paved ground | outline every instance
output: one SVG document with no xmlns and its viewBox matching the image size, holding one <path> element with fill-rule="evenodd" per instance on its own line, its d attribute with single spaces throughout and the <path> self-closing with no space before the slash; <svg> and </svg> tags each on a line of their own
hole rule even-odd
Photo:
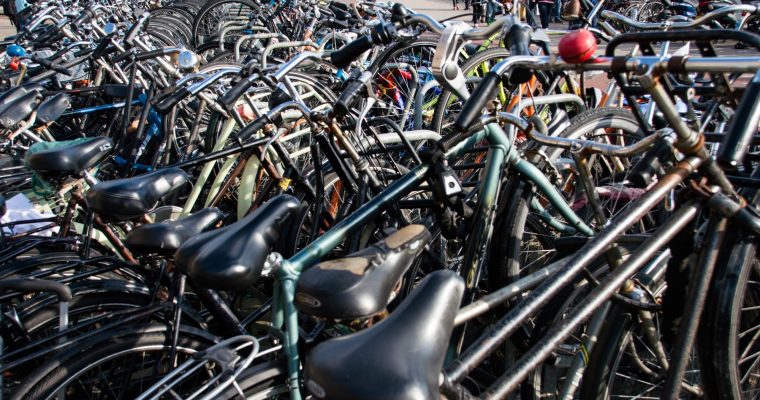
<svg viewBox="0 0 760 400">
<path fill-rule="evenodd" d="M 16 29 L 12 25 L 9 20 L 6 16 L 2 15 L 1 17 L 0 15 L 0 39 L 3 38 L 13 35 L 16 33 Z"/>
<path fill-rule="evenodd" d="M 452 10 L 452 0 L 400 0 L 405 4 L 416 12 L 425 13 L 439 20 L 455 18 L 471 21 L 471 10 L 464 10 L 464 0 L 459 0 L 460 11 Z M 548 31 L 554 48 L 561 37 L 561 36 L 567 29 L 567 23 L 564 22 L 560 23 L 552 23 Z M 757 55 L 757 52 L 753 50 L 737 50 L 733 48 L 733 44 L 717 44 L 720 55 Z M 0 39 L 13 35 L 17 32 L 6 16 L 0 14 Z M 602 45 L 596 54 L 601 54 L 604 49 Z M 338 0 L 348 3 L 354 0 Z"/>
</svg>

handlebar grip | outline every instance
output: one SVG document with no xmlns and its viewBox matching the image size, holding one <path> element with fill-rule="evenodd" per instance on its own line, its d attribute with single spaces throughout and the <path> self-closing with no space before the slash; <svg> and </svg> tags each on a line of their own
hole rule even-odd
<svg viewBox="0 0 760 400">
<path fill-rule="evenodd" d="M 369 50 L 373 47 L 373 43 L 372 38 L 368 35 L 364 35 L 335 51 L 330 54 L 331 62 L 337 67 L 342 69 L 347 67 L 355 60 L 365 52 Z"/>
<path fill-rule="evenodd" d="M 110 46 L 110 41 L 108 40 L 101 40 L 92 52 L 92 57 L 95 58 L 100 58 L 106 55 L 106 54 L 109 49 L 113 49 L 116 47 Z"/>
<path fill-rule="evenodd" d="M 336 102 L 333 108 L 333 113 L 336 118 L 340 118 L 348 114 L 355 103 L 361 96 L 363 90 L 366 86 L 361 79 L 356 79 L 349 82 L 345 90 L 341 94 L 339 98 Z"/>
<path fill-rule="evenodd" d="M 114 56 L 110 59 L 110 63 L 114 64 L 123 62 L 124 61 L 130 59 L 130 57 L 134 56 L 135 54 L 133 50 L 129 49 L 129 50 L 124 51 Z"/>
<path fill-rule="evenodd" d="M 167 113 L 182 100 L 189 96 L 191 93 L 186 87 L 182 87 L 160 101 L 155 104 L 154 107 L 159 114 L 165 114 Z"/>
<path fill-rule="evenodd" d="M 250 138 L 254 134 L 260 130 L 266 125 L 272 122 L 271 121 L 268 115 L 263 115 L 263 116 L 255 120 L 250 124 L 246 125 L 235 137 L 241 144 Z"/>
<path fill-rule="evenodd" d="M 62 74 L 70 77 L 74 75 L 74 71 L 61 65 L 55 64 L 51 65 L 51 69 Z"/>
<path fill-rule="evenodd" d="M 486 74 L 481 81 L 465 104 L 462 110 L 453 125 L 458 132 L 467 132 L 469 128 L 477 119 L 481 115 L 481 111 L 485 106 L 487 101 L 493 98 L 500 82 L 502 78 L 496 73 L 491 71 Z"/>
<path fill-rule="evenodd" d="M 251 87 L 252 87 L 257 77 L 257 75 L 252 75 L 242 80 L 229 90 L 221 97 L 221 101 L 228 110 L 232 108 L 240 97 Z"/>
<path fill-rule="evenodd" d="M 88 22 L 95 16 L 95 12 L 90 9 L 84 9 L 83 11 L 82 9 L 82 14 L 77 17 L 71 24 L 75 29 L 79 29 L 80 27 Z"/>
<path fill-rule="evenodd" d="M 24 292 L 52 292 L 56 293 L 60 301 L 67 302 L 73 298 L 70 288 L 66 285 L 55 281 L 29 278 L 25 278 L 23 279 L 8 279 L 0 281 L 0 291 L 10 290 Z"/>
<path fill-rule="evenodd" d="M 530 55 L 531 28 L 529 26 L 522 24 L 516 24 L 511 27 L 506 36 L 506 40 L 511 56 L 520 55 Z M 528 82 L 533 74 L 531 70 L 526 68 L 516 68 L 511 71 L 509 78 L 511 84 L 520 84 Z"/>
<path fill-rule="evenodd" d="M 139 18 L 130 28 L 126 34 L 124 40 L 125 43 L 131 46 L 135 45 L 134 44 L 134 40 L 139 32 L 142 28 L 142 27 L 148 19 L 150 15 L 148 12 L 144 12 Z"/>
<path fill-rule="evenodd" d="M 29 57 L 32 61 L 46 68 L 63 74 L 69 76 L 74 75 L 73 71 L 69 69 L 58 64 L 56 64 L 47 59 L 42 58 L 35 55 Z"/>
<path fill-rule="evenodd" d="M 136 56 L 136 60 L 141 61 L 156 58 L 162 56 L 169 55 L 175 48 L 163 48 L 161 49 L 155 50 L 139 53 Z"/>
<path fill-rule="evenodd" d="M 757 131 L 758 124 L 760 123 L 760 95 L 758 95 L 760 88 L 760 72 L 758 72 L 752 80 L 745 88 L 740 102 L 727 129 L 725 137 L 720 147 L 720 152 L 717 158 L 718 164 L 725 168 L 735 169 L 742 161 Z"/>
<path fill-rule="evenodd" d="M 114 46 L 107 46 L 103 51 L 103 52 L 98 55 L 101 57 L 107 56 L 118 51 L 120 50 Z M 94 53 L 93 56 L 94 57 L 95 57 Z"/>
<path fill-rule="evenodd" d="M 62 28 L 55 25 L 50 25 L 46 30 L 38 35 L 32 39 L 30 39 L 32 46 L 26 46 L 28 47 L 37 48 L 48 47 L 52 44 L 65 37 L 64 33 Z"/>
</svg>

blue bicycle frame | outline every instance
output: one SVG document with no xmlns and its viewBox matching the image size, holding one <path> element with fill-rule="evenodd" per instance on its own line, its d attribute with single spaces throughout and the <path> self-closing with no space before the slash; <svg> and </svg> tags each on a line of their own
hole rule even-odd
<svg viewBox="0 0 760 400">
<path fill-rule="evenodd" d="M 159 140 L 163 138 L 163 133 L 161 129 L 163 119 L 155 110 L 151 109 L 148 114 L 146 130 L 145 136 L 133 160 L 128 160 L 116 154 L 113 158 L 116 163 L 120 165 L 128 165 L 134 170 L 152 171 L 154 169 L 152 165 L 139 164 L 137 161 L 144 151 L 150 141 L 156 136 Z M 126 106 L 126 101 L 83 108 L 65 112 L 62 116 L 72 116 L 92 114 L 106 111 L 122 109 Z M 138 105 L 145 106 L 147 101 L 147 97 L 144 93 L 140 93 L 131 103 L 132 106 Z"/>
</svg>

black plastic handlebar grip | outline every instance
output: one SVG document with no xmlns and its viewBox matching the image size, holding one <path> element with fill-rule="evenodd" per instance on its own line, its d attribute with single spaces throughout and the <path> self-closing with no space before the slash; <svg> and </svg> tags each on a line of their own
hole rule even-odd
<svg viewBox="0 0 760 400">
<path fill-rule="evenodd" d="M 56 293 L 60 301 L 69 302 L 72 298 L 72 294 L 70 288 L 64 284 L 55 281 L 27 278 L 22 279 L 8 279 L 0 281 L 0 292 L 8 290 L 23 292 L 52 292 Z"/>
<path fill-rule="evenodd" d="M 155 104 L 154 107 L 156 111 L 162 114 L 165 114 L 169 111 L 181 101 L 190 95 L 189 90 L 185 87 L 184 87 L 177 90 L 170 95 Z"/>
<path fill-rule="evenodd" d="M 530 55 L 531 28 L 527 25 L 521 24 L 515 24 L 510 29 L 506 36 L 506 42 L 511 55 Z M 513 84 L 520 84 L 528 82 L 533 74 L 531 70 L 526 68 L 514 68 L 509 75 L 509 81 Z"/>
<path fill-rule="evenodd" d="M 485 107 L 487 101 L 493 98 L 500 82 L 501 78 L 496 72 L 488 72 L 481 81 L 465 104 L 461 112 L 455 121 L 454 126 L 457 131 L 461 133 L 468 131 L 470 126 L 474 123 L 481 114 L 481 110 Z"/>
<path fill-rule="evenodd" d="M 372 39 L 369 35 L 364 35 L 351 42 L 330 54 L 331 63 L 340 69 L 345 68 L 365 52 L 371 49 L 374 45 Z"/>
<path fill-rule="evenodd" d="M 65 75 L 70 76 L 74 74 L 71 70 L 58 64 L 54 63 L 47 59 L 42 58 L 35 55 L 29 58 L 34 62 L 48 69 L 61 73 Z"/>
<path fill-rule="evenodd" d="M 134 55 L 134 51 L 128 50 L 123 52 L 112 57 L 110 62 L 114 64 L 119 63 L 128 59 Z"/>
<path fill-rule="evenodd" d="M 74 71 L 61 65 L 57 64 L 52 64 L 51 69 L 67 76 L 72 76 L 74 75 Z"/>
<path fill-rule="evenodd" d="M 717 158 L 719 164 L 725 168 L 733 169 L 737 167 L 742 161 L 747 152 L 752 141 L 757 132 L 758 125 L 760 122 L 760 72 L 757 72 L 755 76 L 745 88 L 740 102 L 727 129 L 727 133 L 720 148 L 720 152 Z"/>
<path fill-rule="evenodd" d="M 361 98 L 362 92 L 366 86 L 360 79 L 349 81 L 345 90 L 341 94 L 339 98 L 336 102 L 333 108 L 333 112 L 336 118 L 341 118 L 348 114 L 355 103 Z"/>
<path fill-rule="evenodd" d="M 115 47 L 111 46 L 110 45 L 110 41 L 108 40 L 101 40 L 92 52 L 92 57 L 95 58 L 100 58 L 106 55 L 108 50 L 115 49 Z M 113 31 L 112 34 L 109 34 L 109 37 L 112 37 Z"/>
<path fill-rule="evenodd" d="M 271 122 L 269 117 L 267 115 L 263 115 L 263 116 L 255 120 L 250 124 L 246 125 L 235 137 L 239 143 L 243 143 L 260 130 L 264 128 L 264 126 Z"/>
<path fill-rule="evenodd" d="M 339 68 L 345 68 L 362 54 L 370 49 L 376 44 L 390 44 L 396 35 L 396 31 L 395 27 L 392 23 L 376 24 L 370 34 L 360 37 L 338 50 L 330 54 L 331 62 Z"/>
<path fill-rule="evenodd" d="M 221 97 L 221 101 L 228 110 L 232 108 L 240 97 L 253 85 L 256 78 L 256 76 L 252 75 L 240 81 L 233 87 L 229 90 Z"/>
<path fill-rule="evenodd" d="M 171 54 L 175 50 L 172 48 L 165 48 L 161 49 L 138 53 L 135 57 L 136 60 L 141 61 L 147 60 Z"/>
</svg>

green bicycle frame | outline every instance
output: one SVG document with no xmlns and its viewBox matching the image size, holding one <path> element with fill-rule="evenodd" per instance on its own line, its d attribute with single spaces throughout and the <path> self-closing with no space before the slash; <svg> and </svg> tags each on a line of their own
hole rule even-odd
<svg viewBox="0 0 760 400">
<path fill-rule="evenodd" d="M 274 328 L 284 330 L 283 348 L 287 357 L 291 400 L 300 400 L 299 371 L 300 362 L 297 345 L 299 336 L 297 314 L 294 302 L 296 282 L 301 272 L 316 263 L 350 235 L 367 224 L 382 212 L 387 204 L 395 204 L 425 181 L 431 168 L 430 164 L 421 164 L 390 185 L 382 192 L 289 259 L 275 262 L 274 273 L 276 280 L 272 310 L 272 323 Z M 482 182 L 478 191 L 479 199 L 472 239 L 468 241 L 462 271 L 466 271 L 467 286 L 474 286 L 483 266 L 483 249 L 488 246 L 492 231 L 491 225 L 502 173 L 506 163 L 528 178 L 542 191 L 557 210 L 577 231 L 589 236 L 594 233 L 571 209 L 560 194 L 538 168 L 520 158 L 507 134 L 496 124 L 487 124 L 485 128 L 452 148 L 444 156 L 449 159 L 459 157 L 485 139 L 490 145 Z"/>
</svg>

